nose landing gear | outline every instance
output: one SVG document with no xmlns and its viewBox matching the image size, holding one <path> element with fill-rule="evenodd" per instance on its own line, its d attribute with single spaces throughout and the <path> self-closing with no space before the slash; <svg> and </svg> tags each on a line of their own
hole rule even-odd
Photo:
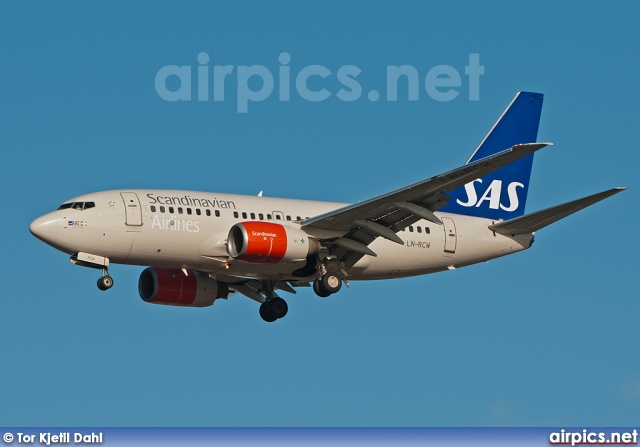
<svg viewBox="0 0 640 447">
<path fill-rule="evenodd" d="M 102 270 L 102 275 L 97 282 L 97 286 L 100 290 L 105 291 L 111 288 L 114 282 L 108 271 L 109 260 L 107 257 L 81 252 L 80 252 L 70 257 L 70 263 L 76 265 Z"/>
<path fill-rule="evenodd" d="M 109 270 L 103 269 L 103 276 L 100 277 L 97 282 L 97 286 L 101 291 L 105 291 L 111 288 L 112 287 L 114 282 L 111 276 L 109 276 L 108 271 Z"/>
</svg>

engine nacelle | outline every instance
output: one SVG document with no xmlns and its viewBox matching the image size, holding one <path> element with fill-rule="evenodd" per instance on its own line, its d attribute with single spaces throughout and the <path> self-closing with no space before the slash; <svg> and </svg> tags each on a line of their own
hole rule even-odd
<svg viewBox="0 0 640 447">
<path fill-rule="evenodd" d="M 225 298 L 228 294 L 228 288 L 226 284 L 222 284 L 205 274 L 188 270 L 186 275 L 181 269 L 150 267 L 142 272 L 139 279 L 139 295 L 146 302 L 157 304 L 180 306 L 203 307 L 212 305 L 217 298 Z"/>
<path fill-rule="evenodd" d="M 315 239 L 310 237 L 303 231 L 286 227 L 275 223 L 256 221 L 236 223 L 230 230 L 227 241 L 227 251 L 232 258 L 246 262 L 259 263 L 273 263 L 303 261 L 310 255 L 319 253 L 321 247 L 319 242 Z"/>
</svg>

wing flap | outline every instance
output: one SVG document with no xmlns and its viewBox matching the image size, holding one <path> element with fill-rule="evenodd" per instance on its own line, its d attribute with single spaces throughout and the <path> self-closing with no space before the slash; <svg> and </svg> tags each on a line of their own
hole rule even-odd
<svg viewBox="0 0 640 447">
<path fill-rule="evenodd" d="M 525 215 L 508 221 L 498 223 L 487 227 L 491 230 L 504 235 L 514 235 L 532 233 L 585 208 L 625 190 L 626 188 L 617 187 L 599 193 L 562 204 Z"/>
</svg>

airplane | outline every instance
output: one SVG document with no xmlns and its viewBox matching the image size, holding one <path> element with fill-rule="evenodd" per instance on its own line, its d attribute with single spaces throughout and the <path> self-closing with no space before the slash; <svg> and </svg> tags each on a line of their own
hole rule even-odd
<svg viewBox="0 0 640 447">
<path fill-rule="evenodd" d="M 318 296 L 325 298 L 339 291 L 352 280 L 376 280 L 407 277 L 451 270 L 511 254 L 530 248 L 538 230 L 626 189 L 618 187 L 529 214 L 524 213 L 534 153 L 552 143 L 536 143 L 543 100 L 541 93 L 519 92 L 463 166 L 387 193 L 353 204 L 288 199 L 206 192 L 146 189 L 127 189 L 97 192 L 67 200 L 56 210 L 34 220 L 30 226 L 31 233 L 49 245 L 69 255 L 71 264 L 102 270 L 97 286 L 101 290 L 109 290 L 114 284 L 109 272 L 109 263 L 148 266 L 140 275 L 138 286 L 140 298 L 149 303 L 179 306 L 206 307 L 235 293 L 242 294 L 260 303 L 259 313 L 264 321 L 273 322 L 287 315 L 288 305 L 278 292 L 296 293 L 297 287 L 311 287 Z"/>
</svg>

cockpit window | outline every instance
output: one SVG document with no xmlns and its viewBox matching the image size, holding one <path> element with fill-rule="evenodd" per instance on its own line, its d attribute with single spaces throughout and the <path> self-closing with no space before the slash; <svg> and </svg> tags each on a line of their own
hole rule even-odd
<svg viewBox="0 0 640 447">
<path fill-rule="evenodd" d="M 82 211 L 91 208 L 95 207 L 95 202 L 71 202 L 69 203 L 65 203 L 61 205 L 58 209 L 59 210 L 68 209 L 70 208 Z"/>
</svg>

